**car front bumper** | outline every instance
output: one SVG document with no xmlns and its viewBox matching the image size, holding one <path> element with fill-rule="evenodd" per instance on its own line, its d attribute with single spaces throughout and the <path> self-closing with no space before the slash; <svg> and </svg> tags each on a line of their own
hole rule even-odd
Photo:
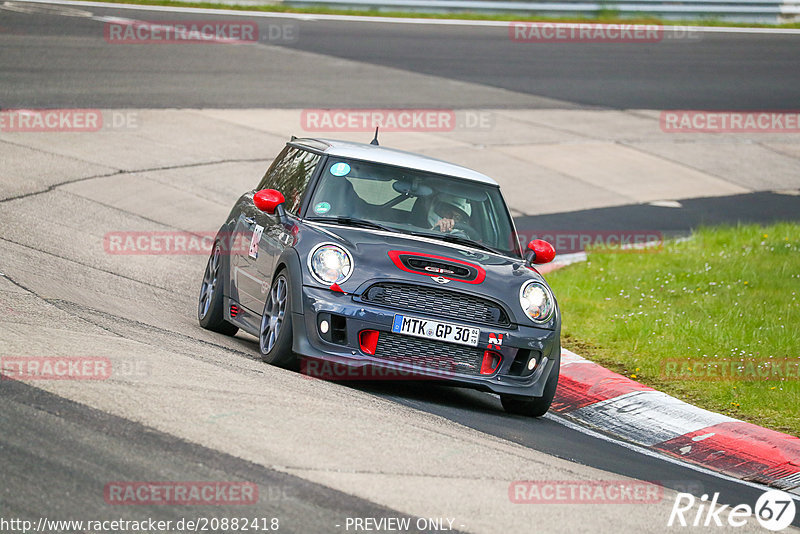
<svg viewBox="0 0 800 534">
<path fill-rule="evenodd" d="M 434 380 L 496 393 L 528 397 L 542 396 L 546 382 L 560 364 L 560 331 L 513 324 L 506 328 L 427 316 L 420 313 L 381 307 L 354 300 L 352 295 L 312 286 L 304 286 L 302 292 L 302 309 L 293 312 L 293 349 L 301 359 L 301 371 L 321 378 L 345 380 Z M 391 333 L 395 313 L 481 328 L 477 348 L 439 341 L 435 342 L 403 334 Z M 365 330 L 375 330 L 381 337 L 374 355 L 364 352 L 359 341 L 359 333 Z M 481 374 L 480 363 L 486 350 L 502 357 L 498 366 L 491 373 Z M 333 340 L 328 332 L 323 339 L 319 320 L 334 317 L 339 327 Z M 318 361 L 327 362 L 336 366 L 320 366 Z M 532 370 L 527 367 L 531 359 L 536 362 Z M 408 355 L 401 353 L 407 347 Z"/>
</svg>

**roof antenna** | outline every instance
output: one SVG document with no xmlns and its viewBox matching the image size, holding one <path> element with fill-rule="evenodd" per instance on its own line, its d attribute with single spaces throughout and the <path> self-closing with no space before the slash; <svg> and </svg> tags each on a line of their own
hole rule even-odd
<svg viewBox="0 0 800 534">
<path fill-rule="evenodd" d="M 373 139 L 370 144 L 373 145 L 377 146 L 379 145 L 378 140 L 378 127 L 376 127 L 375 134 L 374 138 Z"/>
</svg>

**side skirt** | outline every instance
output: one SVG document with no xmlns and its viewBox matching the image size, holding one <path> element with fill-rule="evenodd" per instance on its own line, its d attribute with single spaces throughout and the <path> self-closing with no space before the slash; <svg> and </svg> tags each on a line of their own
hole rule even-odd
<svg viewBox="0 0 800 534">
<path fill-rule="evenodd" d="M 243 307 L 236 301 L 227 296 L 224 297 L 225 319 L 251 335 L 258 337 L 260 333 L 261 315 L 254 313 L 248 309 Z M 235 316 L 231 309 L 235 306 Z"/>
</svg>

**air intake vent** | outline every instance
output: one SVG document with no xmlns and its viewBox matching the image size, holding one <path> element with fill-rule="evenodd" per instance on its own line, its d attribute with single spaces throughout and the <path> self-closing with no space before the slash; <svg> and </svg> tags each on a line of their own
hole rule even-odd
<svg viewBox="0 0 800 534">
<path fill-rule="evenodd" d="M 397 267 L 407 272 L 434 277 L 443 277 L 448 279 L 461 281 L 466 283 L 479 284 L 485 279 L 485 270 L 478 265 L 455 259 L 419 253 L 395 251 L 389 251 L 388 254 Z"/>
<path fill-rule="evenodd" d="M 465 267 L 412 257 L 409 257 L 405 259 L 405 264 L 417 271 L 424 271 L 436 275 L 440 275 L 455 276 L 463 278 L 467 278 L 470 274 L 470 270 Z"/>
</svg>

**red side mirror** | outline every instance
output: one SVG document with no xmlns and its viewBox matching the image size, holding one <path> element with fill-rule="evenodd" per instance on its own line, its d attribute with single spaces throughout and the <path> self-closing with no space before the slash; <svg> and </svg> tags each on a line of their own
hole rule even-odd
<svg viewBox="0 0 800 534">
<path fill-rule="evenodd" d="M 277 207 L 285 202 L 285 198 L 279 191 L 272 189 L 263 189 L 254 194 L 253 200 L 256 207 L 260 210 L 272 215 Z"/>
<path fill-rule="evenodd" d="M 554 247 L 549 242 L 539 239 L 535 239 L 528 244 L 528 248 L 533 254 L 532 263 L 537 264 L 545 264 L 551 262 L 554 258 L 556 254 Z"/>
</svg>

